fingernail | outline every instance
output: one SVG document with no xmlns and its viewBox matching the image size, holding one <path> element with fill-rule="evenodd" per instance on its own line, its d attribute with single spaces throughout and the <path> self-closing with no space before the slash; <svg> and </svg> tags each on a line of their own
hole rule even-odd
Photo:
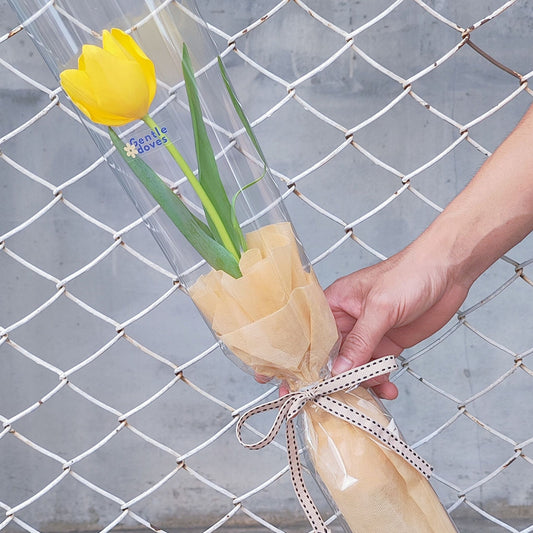
<svg viewBox="0 0 533 533">
<path fill-rule="evenodd" d="M 352 368 L 353 364 L 352 361 L 347 358 L 343 356 L 338 356 L 336 359 L 332 368 L 332 374 L 335 375 L 340 374 Z"/>
</svg>

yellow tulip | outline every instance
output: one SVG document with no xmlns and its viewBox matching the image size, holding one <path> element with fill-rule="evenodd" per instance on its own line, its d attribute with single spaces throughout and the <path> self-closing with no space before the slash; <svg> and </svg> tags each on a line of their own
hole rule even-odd
<svg viewBox="0 0 533 533">
<path fill-rule="evenodd" d="M 120 126 L 143 117 L 147 114 L 156 92 L 156 83 L 155 68 L 152 62 L 137 44 L 132 37 L 118 29 L 114 28 L 110 31 L 103 30 L 103 47 L 92 45 L 84 45 L 78 61 L 78 69 L 63 70 L 60 75 L 61 85 L 76 106 L 94 122 L 109 126 Z"/>
</svg>

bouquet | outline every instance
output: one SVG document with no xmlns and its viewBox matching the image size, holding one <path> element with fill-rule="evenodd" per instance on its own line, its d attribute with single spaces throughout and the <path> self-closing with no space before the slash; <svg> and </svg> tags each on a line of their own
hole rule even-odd
<svg viewBox="0 0 533 533">
<path fill-rule="evenodd" d="M 257 412 L 280 409 L 272 430 L 262 441 L 246 446 L 258 449 L 272 440 L 282 424 L 286 421 L 288 454 L 295 491 L 315 532 L 328 531 L 303 482 L 294 425 L 295 417 L 300 416 L 303 443 L 324 488 L 341 513 L 348 531 L 355 533 L 450 533 L 456 531 L 428 481 L 430 466 L 405 444 L 388 414 L 372 393 L 357 385 L 373 376 L 387 373 L 395 368 L 394 357 L 384 358 L 336 377 L 329 377 L 328 363 L 336 354 L 339 336 L 327 301 L 293 228 L 256 137 L 233 90 L 221 59 L 210 55 L 213 47 L 194 2 L 128 2 L 125 9 L 104 1 L 48 3 L 43 0 L 9 0 L 23 21 L 38 11 L 26 27 L 88 127 L 90 133 L 148 225 L 190 295 L 226 352 L 253 373 L 288 383 L 291 393 L 245 413 L 237 428 Z M 240 135 L 230 136 L 237 127 Z"/>
<path fill-rule="evenodd" d="M 213 271 L 199 279 L 190 289 L 190 295 L 223 345 L 259 375 L 286 381 L 292 391 L 289 395 L 251 410 L 240 421 L 238 431 L 249 417 L 269 409 L 281 409 L 270 435 L 260 442 L 245 446 L 254 449 L 262 447 L 273 439 L 283 419 L 287 419 L 287 443 L 293 483 L 304 509 L 316 532 L 328 531 L 302 482 L 292 420 L 301 411 L 303 420 L 303 441 L 311 458 L 312 465 L 351 532 L 362 533 L 393 531 L 404 533 L 450 533 L 456 531 L 428 481 L 430 467 L 403 442 L 392 420 L 378 400 L 366 389 L 354 386 L 374 376 L 387 373 L 396 367 L 392 356 L 374 362 L 334 378 L 328 378 L 328 358 L 335 353 L 338 337 L 334 320 L 323 293 L 312 270 L 307 271 L 302 265 L 301 252 L 289 222 L 264 227 L 246 235 L 249 248 L 240 261 L 242 277 L 235 279 L 221 271 Z"/>
</svg>

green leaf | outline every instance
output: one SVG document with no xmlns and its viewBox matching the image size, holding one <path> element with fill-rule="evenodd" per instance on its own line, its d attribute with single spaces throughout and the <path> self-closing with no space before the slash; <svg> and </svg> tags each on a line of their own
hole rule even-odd
<svg viewBox="0 0 533 533">
<path fill-rule="evenodd" d="M 223 63 L 219 55 L 218 60 L 219 66 L 224 83 L 233 105 L 247 133 L 263 163 L 263 172 L 261 176 L 255 180 L 241 188 L 234 196 L 232 202 L 232 219 L 234 226 L 239 226 L 236 215 L 235 206 L 237 199 L 242 192 L 253 185 L 257 183 L 265 176 L 267 169 L 267 165 L 266 160 L 259 143 L 237 97 L 229 79 L 227 72 Z M 246 248 L 246 243 L 243 241 L 241 245 L 244 251 Z"/>
<path fill-rule="evenodd" d="M 267 163 L 258 141 L 237 97 L 230 82 L 229 77 L 220 56 L 218 58 L 218 62 L 222 77 L 234 107 L 246 131 L 258 153 L 266 168 Z M 259 180 L 255 180 L 254 184 Z"/>
<path fill-rule="evenodd" d="M 198 178 L 203 188 L 217 212 L 225 229 L 236 249 L 240 250 L 243 239 L 240 227 L 235 228 L 232 219 L 232 208 L 220 177 L 214 154 L 203 119 L 201 106 L 193 70 L 188 50 L 184 43 L 182 66 L 189 104 L 194 134 L 198 168 Z M 206 210 L 206 218 L 215 238 L 222 243 L 220 235 L 212 220 L 210 213 Z"/>
<path fill-rule="evenodd" d="M 237 260 L 227 249 L 212 238 L 210 229 L 188 209 L 183 202 L 141 158 L 126 156 L 125 145 L 113 129 L 109 128 L 111 139 L 118 152 L 122 157 L 140 181 L 188 241 L 213 268 L 224 271 L 235 278 L 242 277 Z"/>
<path fill-rule="evenodd" d="M 240 235 L 242 236 L 241 247 L 245 252 L 247 248 L 247 244 L 246 242 L 238 221 L 235 208 L 236 202 L 240 194 L 245 190 L 259 182 L 265 176 L 266 172 L 266 167 L 265 165 L 263 173 L 260 177 L 241 188 L 235 194 L 232 200 L 232 211 L 231 213 L 232 217 L 232 221 L 234 228 L 239 231 Z"/>
</svg>

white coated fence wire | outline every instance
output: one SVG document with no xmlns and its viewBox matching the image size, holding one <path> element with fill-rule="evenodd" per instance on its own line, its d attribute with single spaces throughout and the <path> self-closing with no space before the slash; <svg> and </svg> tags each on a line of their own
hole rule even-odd
<svg viewBox="0 0 533 533">
<path fill-rule="evenodd" d="M 61 129 L 85 139 L 85 132 L 33 48 L 22 24 L 18 25 L 5 0 L 0 0 L 0 10 L 11 24 L 0 37 L 0 89 L 15 87 L 16 98 L 28 100 L 28 113 L 10 121 L 1 99 L 0 160 L 2 179 L 0 242 L 1 293 L 0 318 L 0 468 L 0 530 L 36 532 L 80 528 L 109 531 L 117 527 L 155 531 L 195 525 L 206 532 L 252 525 L 263 531 L 283 532 L 293 523 L 306 530 L 289 486 L 283 446 L 275 443 L 270 453 L 247 456 L 245 468 L 233 433 L 237 417 L 243 410 L 276 392 L 274 386 L 227 395 L 228 385 L 206 376 L 219 353 L 206 331 L 150 333 L 162 313 L 183 316 L 194 312 L 162 257 L 147 244 L 150 237 L 133 211 L 108 216 L 113 207 L 97 192 L 88 204 L 79 187 L 110 173 L 92 148 L 62 176 L 53 145 L 61 141 Z M 273 136 L 277 117 L 294 106 L 313 117 L 316 131 L 327 131 L 328 146 L 317 137 L 314 159 L 292 173 L 285 172 L 282 158 L 268 157 L 291 208 L 309 213 L 296 223 L 304 239 L 319 226 L 328 227 L 325 247 L 308 246 L 319 274 L 344 261 L 344 250 L 362 254 L 367 265 L 400 249 L 399 243 L 388 248 L 368 237 L 365 222 L 378 224 L 407 194 L 429 221 L 450 199 L 425 186 L 422 178 L 468 145 L 473 166 L 491 153 L 481 126 L 495 127 L 494 118 L 518 101 L 524 111 L 529 102 L 532 59 L 524 70 L 515 70 L 504 40 L 500 48 L 484 47 L 486 29 L 521 16 L 524 2 L 480 2 L 479 18 L 460 22 L 449 15 L 445 3 L 410 0 L 368 3 L 366 17 L 340 20 L 330 2 L 286 0 L 258 3 L 253 9 L 244 2 L 219 2 L 225 9 L 247 11 L 249 23 L 236 31 L 219 27 L 215 16 L 208 17 L 210 29 L 239 89 L 241 72 L 247 80 L 260 79 L 271 88 L 259 107 L 249 95 L 249 118 L 263 137 Z M 435 409 L 431 424 L 399 421 L 412 444 L 436 466 L 435 486 L 454 517 L 480 520 L 472 531 L 532 532 L 533 469 L 531 409 L 523 404 L 531 402 L 531 303 L 532 299 L 531 257 L 514 258 L 513 251 L 496 265 L 501 281 L 484 286 L 451 323 L 421 347 L 406 352 L 397 380 L 400 387 L 423 387 L 424 409 Z M 359 120 L 313 102 L 312 83 L 327 83 L 328 68 L 341 65 L 346 78 L 353 78 L 353 61 L 392 96 L 370 115 L 366 109 Z M 407 73 L 369 45 L 400 11 L 406 21 L 416 13 L 430 33 L 446 32 L 440 52 Z M 445 102 L 448 88 L 436 74 L 462 57 L 481 62 L 488 72 L 498 71 L 499 87 L 475 115 L 460 116 Z M 382 148 L 390 139 L 382 120 L 410 101 L 412 112 L 444 130 L 439 150 L 426 152 L 412 135 L 416 164 L 405 170 Z M 393 186 L 386 195 L 370 197 L 365 206 L 347 210 L 325 193 L 335 179 L 335 164 L 347 156 L 388 177 Z M 470 339 L 470 353 L 494 363 L 494 370 L 468 392 L 458 389 L 430 365 L 448 350 L 447 343 L 461 335 Z M 307 28 L 300 38 L 314 65 L 295 77 L 284 76 L 287 70 L 270 67 L 253 46 L 254 34 L 265 50 L 280 51 L 275 45 L 285 18 Z M 489 328 L 477 316 L 514 289 L 513 295 L 527 293 L 520 317 L 494 315 L 509 325 L 520 319 L 526 343 L 510 342 L 499 327 Z M 519 399 L 508 407 L 521 426 L 508 426 L 506 417 L 480 417 L 478 406 L 517 375 L 526 380 Z M 197 431 L 198 417 L 215 417 L 200 441 L 180 440 L 164 430 L 167 420 L 153 414 L 170 394 L 174 417 L 185 417 L 180 432 Z M 119 304 L 106 306 L 96 297 L 102 277 L 109 276 L 130 302 L 127 314 Z M 36 242 L 37 228 L 48 228 L 59 220 L 68 225 L 54 235 L 65 235 L 70 259 L 53 240 Z M 134 264 L 145 290 L 128 291 L 121 264 Z M 445 444 L 449 434 L 477 449 L 459 460 Z M 90 416 L 85 438 L 72 436 L 83 428 L 70 413 L 83 403 Z M 133 465 L 125 456 L 138 445 L 137 460 L 157 452 L 157 467 Z M 51 318 L 60 304 L 75 318 L 64 329 Z M 106 377 L 121 349 L 132 359 L 116 374 Z M 330 44 L 319 59 L 310 42 L 316 34 Z M 209 468 L 215 461 L 208 450 L 229 467 L 220 476 Z M 509 507 L 485 494 L 507 494 Z M 130 490 L 115 489 L 114 478 L 124 478 Z M 176 344 L 170 353 L 159 340 L 167 336 Z M 138 378 L 143 372 L 155 372 L 157 381 Z M 256 481 L 239 484 L 228 472 Z M 80 328 L 95 339 L 78 341 Z M 165 511 L 154 500 L 175 502 Z M 235 369 L 234 389 L 236 380 L 252 380 Z M 30 153 L 39 157 L 42 164 L 28 164 Z M 50 419 L 52 405 L 63 424 Z M 56 138 L 41 138 L 41 131 L 53 131 Z M 451 361 L 439 367 L 452 375 Z M 297 152 L 298 139 L 285 139 Z M 74 358 L 56 355 L 60 351 L 76 353 Z M 48 248 L 48 260 L 35 252 Z M 429 83 L 443 88 L 427 92 Z M 44 9 L 59 9 L 52 0 Z M 480 465 L 470 459 L 480 453 Z M 72 349 L 80 342 L 84 353 Z M 88 382 L 86 371 L 96 369 Z M 281 497 L 287 506 L 277 509 Z"/>
</svg>

